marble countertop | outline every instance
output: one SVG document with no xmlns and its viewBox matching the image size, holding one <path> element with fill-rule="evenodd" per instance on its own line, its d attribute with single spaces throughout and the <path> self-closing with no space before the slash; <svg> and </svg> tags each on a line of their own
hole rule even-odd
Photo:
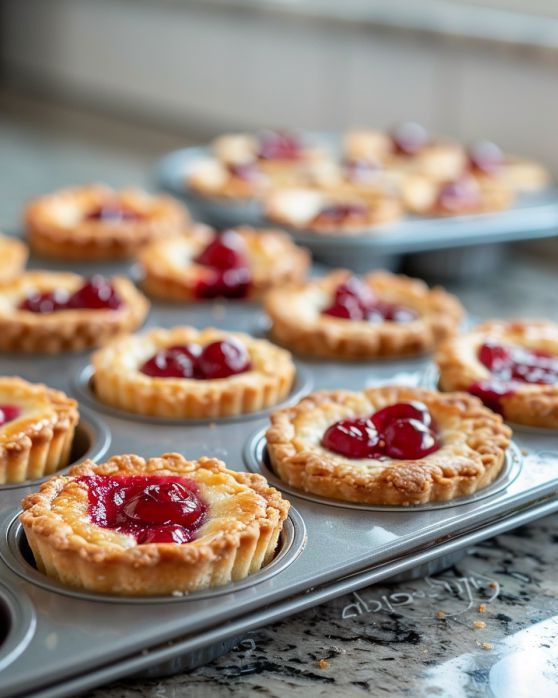
<svg viewBox="0 0 558 698">
<path fill-rule="evenodd" d="M 372 695 L 376 696 L 529 698 L 557 695 L 558 585 L 558 514 L 475 546 L 453 567 L 430 578 L 370 587 L 251 633 L 230 653 L 188 674 L 157 680 L 128 680 L 90 692 L 86 698 L 164 698 L 249 695 L 322 697 Z M 88 115 L 74 115 L 15 100 L 1 100 L 0 145 L 6 177 L 0 192 L 0 227 L 15 228 L 21 204 L 30 196 L 76 182 L 103 180 L 117 185 L 146 183 L 149 166 L 159 152 L 184 144 L 184 138 L 127 127 Z M 522 247 L 516 247 L 501 274 L 449 285 L 476 317 L 538 316 L 558 320 L 558 277 L 551 259 L 527 255 Z"/>
</svg>

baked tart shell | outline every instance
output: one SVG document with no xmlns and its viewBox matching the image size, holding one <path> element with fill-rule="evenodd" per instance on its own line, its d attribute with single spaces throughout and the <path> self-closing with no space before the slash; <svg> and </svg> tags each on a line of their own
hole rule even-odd
<svg viewBox="0 0 558 698">
<path fill-rule="evenodd" d="M 106 464 L 96 465 L 91 460 L 73 468 L 68 477 L 56 477 L 43 484 L 39 492 L 24 498 L 21 521 L 39 570 L 71 587 L 95 593 L 134 596 L 181 594 L 224 585 L 240 580 L 256 572 L 272 560 L 290 504 L 259 475 L 229 471 L 221 461 L 209 457 L 187 462 L 180 454 L 171 453 L 147 460 L 134 455 L 114 456 Z M 87 495 L 72 478 L 84 475 L 150 474 L 182 475 L 199 483 L 200 479 L 209 487 L 218 487 L 223 494 L 231 493 L 228 517 L 223 518 L 219 530 L 209 535 L 201 535 L 187 544 L 152 543 L 125 548 L 120 545 L 102 545 L 102 535 L 87 533 L 87 529 L 96 529 L 97 533 L 104 531 L 91 524 L 80 523 L 80 533 L 53 509 L 53 502 L 66 489 L 73 488 L 76 500 L 85 501 Z"/>
</svg>

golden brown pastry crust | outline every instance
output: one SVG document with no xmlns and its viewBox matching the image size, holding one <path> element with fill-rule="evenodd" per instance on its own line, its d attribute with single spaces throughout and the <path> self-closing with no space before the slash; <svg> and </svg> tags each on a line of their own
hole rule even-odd
<svg viewBox="0 0 558 698">
<path fill-rule="evenodd" d="M 517 345 L 530 349 L 539 349 L 558 356 L 558 324 L 542 320 L 518 320 L 509 322 L 497 321 L 489 321 L 475 327 L 472 331 L 450 338 L 439 347 L 435 357 L 440 374 L 440 389 L 447 391 L 460 390 L 468 390 L 474 382 L 490 379 L 490 372 L 477 358 L 479 347 L 489 339 L 505 344 Z M 512 394 L 501 397 L 500 402 L 504 418 L 514 423 L 539 427 L 558 428 L 558 385 L 544 385 L 524 383 L 516 383 Z"/>
<path fill-rule="evenodd" d="M 440 288 L 429 288 L 421 281 L 385 272 L 373 272 L 363 279 L 380 299 L 404 305 L 420 314 L 417 320 L 407 323 L 386 322 L 379 324 L 341 319 L 321 314 L 321 310 L 329 305 L 335 289 L 352 275 L 349 271 L 337 270 L 318 280 L 312 280 L 304 284 L 270 292 L 265 298 L 264 307 L 272 322 L 271 333 L 277 341 L 299 354 L 342 359 L 368 359 L 412 355 L 432 350 L 440 341 L 455 332 L 464 315 L 464 311 L 458 300 Z"/>
<path fill-rule="evenodd" d="M 394 222 L 400 219 L 402 214 L 400 203 L 394 196 L 381 189 L 371 189 L 366 196 L 361 190 L 346 190 L 326 187 L 322 189 L 294 188 L 282 188 L 273 190 L 265 200 L 265 214 L 271 221 L 294 229 L 322 234 L 356 234 L 370 232 L 376 227 Z M 342 222 L 335 222 L 322 215 L 323 209 L 336 204 L 354 204 L 366 207 L 364 212 L 347 216 Z"/>
<path fill-rule="evenodd" d="M 175 452 L 146 460 L 134 455 L 115 456 L 105 463 L 96 465 L 91 460 L 73 468 L 68 476 L 57 476 L 43 484 L 39 492 L 27 496 L 23 501 L 22 523 L 39 569 L 69 586 L 93 592 L 135 596 L 178 594 L 220 586 L 242 579 L 256 572 L 272 560 L 283 524 L 289 509 L 289 503 L 259 475 L 229 471 L 218 459 L 205 458 L 190 462 Z M 87 519 L 87 485 L 74 481 L 77 476 L 98 475 L 179 475 L 194 480 L 209 508 L 207 520 L 198 531 L 195 539 L 186 544 L 154 543 L 139 545 L 129 536 L 97 526 Z"/>
<path fill-rule="evenodd" d="M 62 392 L 40 384 L 32 384 L 18 377 L 0 377 L 0 403 L 17 405 L 22 411 L 20 416 L 0 427 L 0 484 L 21 482 L 42 477 L 68 466 L 75 428 L 79 419 L 77 403 Z"/>
<path fill-rule="evenodd" d="M 149 309 L 148 301 L 129 280 L 123 277 L 113 277 L 111 282 L 123 302 L 121 307 L 115 310 L 97 309 L 80 309 L 62 310 L 46 314 L 35 313 L 17 309 L 18 304 L 32 291 L 51 291 L 55 289 L 77 290 L 86 279 L 74 273 L 61 272 L 29 271 L 22 274 L 14 281 L 0 287 L 0 351 L 52 353 L 82 350 L 104 344 L 116 335 L 132 331 L 142 324 Z"/>
<path fill-rule="evenodd" d="M 192 261 L 213 239 L 215 232 L 206 226 L 193 226 L 189 234 L 170 240 L 154 242 L 141 251 L 138 258 L 144 274 L 143 286 L 150 295 L 167 300 L 187 302 L 196 300 L 196 287 L 201 280 L 211 278 L 213 274 L 212 270 Z M 295 245 L 287 234 L 276 230 L 256 229 L 245 226 L 233 229 L 244 240 L 246 255 L 252 277 L 252 282 L 247 295 L 247 299 L 258 299 L 270 288 L 304 280 L 310 264 L 310 255 L 308 251 Z"/>
<path fill-rule="evenodd" d="M 245 334 L 228 332 L 212 328 L 200 330 L 190 327 L 177 327 L 170 330 L 156 329 L 141 336 L 131 335 L 117 339 L 93 354 L 92 361 L 95 371 L 93 379 L 94 391 L 101 401 L 129 412 L 150 416 L 195 419 L 235 416 L 265 409 L 285 400 L 290 392 L 295 378 L 295 367 L 288 352 L 264 340 L 257 340 Z M 157 352 L 168 347 L 192 343 L 204 345 L 227 338 L 234 338 L 246 346 L 252 365 L 252 370 L 223 379 L 205 380 L 151 377 L 139 372 L 138 367 Z"/>
<path fill-rule="evenodd" d="M 349 502 L 380 505 L 411 505 L 450 500 L 476 492 L 490 484 L 502 469 L 511 433 L 500 417 L 484 407 L 478 399 L 463 393 L 444 394 L 400 386 L 387 386 L 354 393 L 347 391 L 325 391 L 312 394 L 295 406 L 271 414 L 271 425 L 266 434 L 268 451 L 273 468 L 282 480 L 291 486 L 318 495 Z M 323 448 L 320 444 L 323 434 L 330 425 L 341 419 L 369 415 L 388 405 L 413 400 L 421 401 L 427 406 L 437 424 L 442 445 L 439 450 L 420 460 L 352 460 Z"/>
<path fill-rule="evenodd" d="M 26 245 L 20 240 L 0 235 L 0 284 L 7 283 L 11 281 L 19 275 L 23 270 L 27 261 L 28 255 L 28 250 Z"/>
<path fill-rule="evenodd" d="M 181 233 L 189 220 L 189 214 L 183 205 L 169 196 L 153 196 L 138 190 L 125 190 L 117 192 L 103 185 L 87 185 L 63 190 L 34 199 L 25 208 L 25 224 L 28 241 L 34 251 L 45 257 L 72 260 L 91 260 L 116 259 L 130 257 L 149 241 L 168 237 Z M 142 215 L 142 219 L 113 222 L 86 220 L 86 213 L 108 201 L 120 203 Z"/>
<path fill-rule="evenodd" d="M 512 192 L 508 187 L 504 187 L 498 179 L 478 178 L 469 178 L 472 185 L 478 187 L 478 205 L 473 207 L 469 206 L 451 211 L 438 204 L 438 197 L 441 187 L 445 186 L 446 182 L 440 181 L 421 175 L 410 175 L 402 180 L 401 191 L 402 203 L 408 211 L 421 215 L 446 217 L 462 215 L 468 215 L 495 212 L 509 208 L 514 203 L 514 197 Z"/>
</svg>

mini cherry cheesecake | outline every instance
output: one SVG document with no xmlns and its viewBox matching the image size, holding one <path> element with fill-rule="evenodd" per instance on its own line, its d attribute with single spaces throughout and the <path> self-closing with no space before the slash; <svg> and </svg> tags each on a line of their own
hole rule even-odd
<svg viewBox="0 0 558 698">
<path fill-rule="evenodd" d="M 492 321 L 480 325 L 471 331 L 451 339 L 441 345 L 436 357 L 440 375 L 440 387 L 444 390 L 465 390 L 477 396 L 490 408 L 515 423 L 541 427 L 558 428 L 558 324 L 544 321 L 518 321 L 504 322 Z"/>
<path fill-rule="evenodd" d="M 280 343 L 300 354 L 345 359 L 367 359 L 417 354 L 431 350 L 442 340 L 456 331 L 464 313 L 458 300 L 440 288 L 429 289 L 423 282 L 387 272 L 375 272 L 361 279 L 346 271 L 338 270 L 320 279 L 310 281 L 305 284 L 271 292 L 266 296 L 264 305 L 272 324 L 272 334 Z"/>
<path fill-rule="evenodd" d="M 114 407 L 142 415 L 183 419 L 234 416 L 261 410 L 277 404 L 286 398 L 290 392 L 295 378 L 295 367 L 288 352 L 264 340 L 257 340 L 247 335 L 210 328 L 199 330 L 189 327 L 177 327 L 170 330 L 156 329 L 142 335 L 129 335 L 115 340 L 91 356 L 94 369 L 93 389 L 100 400 Z"/>
<path fill-rule="evenodd" d="M 27 261 L 28 255 L 27 246 L 21 241 L 17 239 L 0 235 L 0 284 L 8 283 L 17 277 L 23 270 Z"/>
<path fill-rule="evenodd" d="M 132 256 L 150 240 L 166 238 L 181 233 L 189 221 L 189 214 L 182 204 L 168 196 L 154 196 L 138 190 L 115 191 L 103 185 L 89 185 L 62 190 L 33 200 L 27 206 L 25 212 L 25 223 L 28 241 L 34 251 L 43 256 L 57 259 L 84 260 L 118 259 Z"/>
<path fill-rule="evenodd" d="M 471 145 L 468 150 L 468 165 L 470 174 L 481 181 L 491 181 L 496 180 L 503 186 L 517 193 L 525 193 L 534 192 L 548 186 L 551 180 L 548 170 L 539 163 L 505 153 L 494 143 L 490 141 L 480 141 Z"/>
<path fill-rule="evenodd" d="M 387 505 L 410 505 L 449 500 L 474 493 L 492 483 L 503 467 L 511 433 L 500 417 L 484 407 L 478 399 L 464 393 L 444 394 L 400 386 L 384 386 L 359 392 L 327 391 L 311 394 L 295 406 L 271 414 L 271 425 L 266 435 L 268 453 L 273 469 L 286 484 L 309 493 L 354 503 Z"/>
<path fill-rule="evenodd" d="M 77 403 L 62 392 L 40 384 L 33 384 L 17 377 L 0 377 L 0 484 L 15 483 L 36 479 L 68 466 L 75 428 L 79 419 Z"/>
<path fill-rule="evenodd" d="M 57 476 L 43 484 L 40 491 L 24 498 L 21 520 L 39 570 L 71 587 L 92 592 L 130 596 L 175 595 L 221 586 L 242 579 L 259 570 L 273 559 L 281 531 L 289 509 L 289 503 L 259 475 L 229 471 L 221 461 L 211 458 L 189 461 L 176 452 L 145 460 L 135 455 L 115 456 L 102 465 L 87 461 L 72 468 L 68 476 Z"/>
<path fill-rule="evenodd" d="M 496 179 L 481 179 L 466 172 L 453 179 L 442 181 L 435 181 L 430 178 L 420 175 L 411 175 L 405 178 L 402 183 L 401 194 L 404 206 L 412 213 L 431 216 L 454 216 L 487 213 L 502 210 L 510 207 L 513 203 L 514 198 L 511 190 L 503 185 Z"/>
<path fill-rule="evenodd" d="M 147 245 L 138 257 L 144 276 L 143 286 L 151 295 L 168 300 L 179 301 L 202 301 L 220 298 L 239 300 L 257 299 L 270 288 L 304 280 L 310 263 L 310 256 L 307 251 L 296 246 L 286 234 L 280 231 L 260 230 L 244 227 L 217 232 L 205 226 L 195 226 L 188 235 Z"/>
<path fill-rule="evenodd" d="M 380 189 L 371 188 L 367 196 L 362 192 L 325 191 L 301 187 L 297 188 L 282 188 L 275 190 L 265 199 L 265 214 L 273 222 L 296 229 L 324 234 L 333 233 L 362 233 L 372 228 L 397 221 L 401 216 L 401 208 L 397 199 L 387 192 Z"/>
<path fill-rule="evenodd" d="M 116 335 L 135 329 L 141 325 L 148 311 L 149 303 L 128 279 L 121 277 L 107 278 L 97 275 L 88 278 L 71 273 L 40 271 L 30 271 L 22 274 L 15 280 L 0 287 L 0 351 L 53 353 L 78 350 L 101 345 Z"/>
</svg>

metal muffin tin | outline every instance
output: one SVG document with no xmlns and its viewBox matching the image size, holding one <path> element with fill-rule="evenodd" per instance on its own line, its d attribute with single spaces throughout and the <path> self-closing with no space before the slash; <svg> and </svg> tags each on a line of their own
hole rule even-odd
<svg viewBox="0 0 558 698">
<path fill-rule="evenodd" d="M 356 233 L 322 234 L 281 226 L 266 220 L 261 203 L 255 200 L 241 201 L 215 197 L 204 197 L 187 186 L 188 173 L 195 161 L 210 154 L 208 146 L 197 146 L 171 152 L 160 160 L 154 171 L 154 179 L 157 186 L 184 200 L 198 218 L 218 227 L 246 224 L 286 228 L 296 242 L 310 249 L 317 261 L 337 266 L 344 266 L 359 272 L 380 268 L 393 270 L 400 267 L 404 256 L 411 255 L 406 261 L 408 270 L 424 275 L 458 279 L 487 272 L 499 264 L 501 243 L 557 236 L 558 232 L 558 191 L 553 188 L 519 197 L 515 205 L 508 210 L 492 213 L 441 218 L 428 218 L 410 215 L 396 223 Z M 314 143 L 321 142 L 335 154 L 340 150 L 340 137 L 336 134 L 311 132 L 305 135 Z"/>
<path fill-rule="evenodd" d="M 485 492 L 441 507 L 372 508 L 350 507 L 289 492 L 285 494 L 293 506 L 275 560 L 262 571 L 242 581 L 220 589 L 181 596 L 134 599 L 98 595 L 67 589 L 44 576 L 33 567 L 17 517 L 22 496 L 39 488 L 37 483 L 0 487 L 0 695 L 4 698 L 19 696 L 52 697 L 72 696 L 91 687 L 128 675 L 153 676 L 190 669 L 229 649 L 244 632 L 344 593 L 386 579 L 429 574 L 454 562 L 470 544 L 558 509 L 558 448 L 554 432 L 518 431 L 506 466 L 498 481 Z M 268 422 L 266 415 L 257 414 L 208 422 L 179 422 L 138 418 L 102 407 L 91 395 L 82 409 L 81 442 L 74 455 L 79 460 L 89 455 L 100 459 L 115 454 L 133 452 L 146 457 L 177 450 L 192 459 L 205 455 L 222 458 L 232 470 L 251 469 L 265 468 L 258 438 Z M 337 363 L 333 361 L 297 360 L 298 374 L 306 389 L 359 388 L 390 382 L 420 385 L 428 374 L 429 357 L 396 361 Z M 147 326 L 189 324 L 200 328 L 209 325 L 261 335 L 266 320 L 257 305 L 239 302 L 183 305 L 154 303 Z M 67 354 L 56 356 L 1 355 L 0 371 L 59 388 L 81 400 L 88 390 L 87 354 Z M 105 273 L 130 272 L 130 265 L 107 265 L 94 269 Z M 74 265 L 74 270 L 92 273 L 91 265 Z"/>
</svg>

